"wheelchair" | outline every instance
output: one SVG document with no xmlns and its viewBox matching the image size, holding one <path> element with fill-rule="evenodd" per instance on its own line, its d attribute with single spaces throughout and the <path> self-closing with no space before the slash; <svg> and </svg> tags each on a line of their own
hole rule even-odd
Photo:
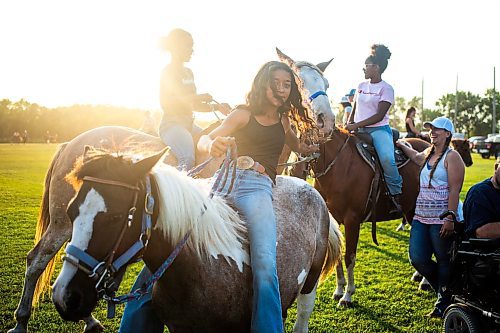
<svg viewBox="0 0 500 333">
<path fill-rule="evenodd" d="M 491 239 L 473 238 L 465 239 L 463 223 L 458 223 L 453 212 L 449 211 L 442 214 L 440 218 L 451 216 L 454 222 L 455 230 L 455 237 L 451 251 L 451 275 L 448 291 L 451 296 L 451 303 L 444 312 L 442 331 L 446 333 L 459 332 L 467 333 L 484 332 L 500 332 L 500 239 Z"/>
</svg>

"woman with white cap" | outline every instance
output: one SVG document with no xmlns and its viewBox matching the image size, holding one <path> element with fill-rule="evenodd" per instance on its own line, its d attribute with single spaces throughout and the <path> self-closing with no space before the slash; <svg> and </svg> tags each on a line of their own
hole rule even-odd
<svg viewBox="0 0 500 333">
<path fill-rule="evenodd" d="M 454 225 L 451 219 L 440 220 L 439 215 L 448 210 L 453 211 L 459 221 L 463 220 L 462 215 L 462 205 L 459 199 L 459 195 L 463 184 L 465 167 L 460 155 L 449 147 L 454 130 L 454 126 L 451 121 L 445 117 L 439 117 L 430 122 L 424 123 L 424 127 L 430 130 L 430 135 L 432 146 L 420 153 L 399 143 L 398 145 L 412 161 L 422 167 L 420 174 L 420 190 L 416 203 L 415 213 L 411 229 L 409 251 L 410 262 L 430 283 L 432 287 L 437 293 L 437 299 L 434 309 L 427 315 L 431 317 L 442 317 L 444 311 L 450 302 L 450 296 L 446 292 L 449 276 L 450 250 Z M 436 257 L 436 261 L 432 260 L 432 255 Z"/>
</svg>

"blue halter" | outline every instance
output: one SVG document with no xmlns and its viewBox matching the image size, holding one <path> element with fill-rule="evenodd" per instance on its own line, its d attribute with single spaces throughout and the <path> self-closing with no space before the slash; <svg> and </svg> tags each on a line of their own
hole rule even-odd
<svg viewBox="0 0 500 333">
<path fill-rule="evenodd" d="M 309 101 L 311 102 L 316 98 L 319 96 L 324 95 L 324 96 L 328 96 L 326 92 L 324 91 L 318 91 L 316 92 L 309 97 Z"/>
</svg>

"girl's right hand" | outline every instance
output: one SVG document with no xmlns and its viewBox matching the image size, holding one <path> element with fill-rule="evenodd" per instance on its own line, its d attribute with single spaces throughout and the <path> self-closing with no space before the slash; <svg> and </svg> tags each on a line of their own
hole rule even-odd
<svg viewBox="0 0 500 333">
<path fill-rule="evenodd" d="M 218 136 L 211 141 L 209 148 L 209 152 L 211 156 L 218 157 L 223 157 L 230 146 L 232 149 L 233 153 L 236 153 L 236 143 L 234 137 L 222 137 Z"/>
<path fill-rule="evenodd" d="M 198 94 L 199 101 L 203 103 L 209 103 L 213 101 L 213 97 L 209 94 L 208 93 Z"/>
</svg>

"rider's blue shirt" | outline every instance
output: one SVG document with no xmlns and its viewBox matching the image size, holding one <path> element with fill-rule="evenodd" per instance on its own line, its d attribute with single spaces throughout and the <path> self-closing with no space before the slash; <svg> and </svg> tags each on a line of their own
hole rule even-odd
<svg viewBox="0 0 500 333">
<path fill-rule="evenodd" d="M 476 229 L 488 223 L 500 221 L 500 189 L 496 189 L 489 178 L 477 184 L 476 184 L 469 189 L 464 204 L 465 233 L 469 237 L 475 237 L 475 233 Z"/>
</svg>

